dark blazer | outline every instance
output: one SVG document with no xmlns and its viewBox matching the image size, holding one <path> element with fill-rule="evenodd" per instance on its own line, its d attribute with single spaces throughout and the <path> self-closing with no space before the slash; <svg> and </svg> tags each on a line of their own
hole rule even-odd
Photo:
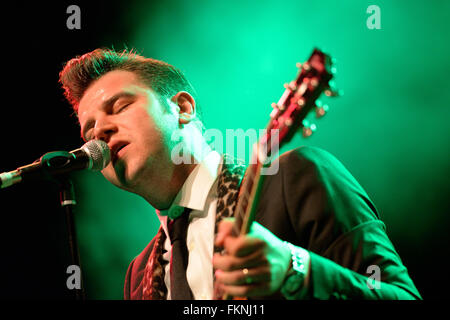
<svg viewBox="0 0 450 320">
<path fill-rule="evenodd" d="M 381 220 L 374 205 L 366 193 L 350 173 L 334 156 L 323 150 L 311 147 L 301 147 L 282 154 L 279 159 L 279 170 L 277 174 L 265 176 L 255 220 L 270 230 L 279 238 L 308 250 L 311 255 L 311 278 L 308 296 L 313 299 L 422 299 L 409 276 L 407 270 L 395 250 L 386 233 L 385 225 Z M 145 266 L 154 244 L 154 238 L 149 244 L 131 263 L 126 274 L 124 292 L 125 299 L 140 299 L 142 295 L 142 280 Z M 379 288 L 369 288 L 368 279 L 374 272 L 368 266 L 377 266 L 381 272 L 381 282 Z M 271 299 L 280 298 L 272 295 Z"/>
</svg>

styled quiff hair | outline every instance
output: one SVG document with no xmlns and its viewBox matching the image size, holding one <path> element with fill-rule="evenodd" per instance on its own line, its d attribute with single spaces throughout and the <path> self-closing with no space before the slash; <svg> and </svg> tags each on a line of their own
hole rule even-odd
<svg viewBox="0 0 450 320">
<path fill-rule="evenodd" d="M 118 70 L 130 71 L 135 73 L 141 81 L 154 91 L 163 105 L 167 105 L 166 99 L 170 98 L 180 91 L 186 91 L 196 99 L 196 95 L 195 90 L 179 69 L 165 62 L 141 56 L 133 51 L 123 50 L 121 53 L 111 49 L 101 48 L 92 51 L 81 56 L 78 56 L 68 61 L 59 75 L 59 80 L 64 90 L 64 94 L 66 98 L 72 106 L 75 112 L 78 112 L 79 103 L 85 92 L 92 82 L 98 79 L 109 71 Z M 196 110 L 197 118 L 199 115 L 198 110 Z"/>
</svg>

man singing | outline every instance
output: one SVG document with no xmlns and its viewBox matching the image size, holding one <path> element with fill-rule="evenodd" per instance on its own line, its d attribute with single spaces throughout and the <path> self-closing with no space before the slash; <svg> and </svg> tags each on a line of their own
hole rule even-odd
<svg viewBox="0 0 450 320">
<path fill-rule="evenodd" d="M 102 172 L 106 179 L 118 187 L 141 196 L 155 209 L 161 223 L 158 233 L 143 251 L 131 262 L 125 278 L 124 299 L 213 299 L 225 295 L 263 299 L 422 299 L 388 237 L 374 205 L 364 190 L 340 162 L 326 151 L 310 147 L 299 147 L 280 156 L 278 173 L 265 177 L 254 222 L 248 234 L 237 236 L 232 232 L 233 222 L 232 216 L 245 167 L 239 163 L 224 161 L 226 157 L 211 149 L 205 141 L 194 89 L 179 69 L 162 61 L 146 58 L 129 51 L 118 52 L 107 49 L 98 49 L 68 61 L 59 76 L 67 98 L 77 113 L 83 140 L 99 139 L 106 142 L 111 150 L 112 161 Z M 173 161 L 173 151 L 182 140 L 186 161 Z M 179 139 L 173 139 L 174 131 Z M 380 276 L 375 280 L 372 274 Z"/>
</svg>

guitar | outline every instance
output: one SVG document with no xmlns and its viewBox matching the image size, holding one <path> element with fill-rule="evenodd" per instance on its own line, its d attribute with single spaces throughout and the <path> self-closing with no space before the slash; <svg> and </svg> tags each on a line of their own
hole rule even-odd
<svg viewBox="0 0 450 320">
<path fill-rule="evenodd" d="M 248 167 L 241 185 L 235 210 L 233 232 L 235 236 L 248 234 L 255 216 L 259 195 L 264 179 L 264 170 L 269 169 L 272 153 L 276 153 L 284 144 L 290 141 L 297 131 L 301 130 L 304 137 L 310 136 L 316 129 L 315 125 L 309 123 L 306 119 L 307 115 L 314 109 L 318 119 L 326 113 L 328 107 L 317 100 L 319 96 L 323 93 L 327 96 L 333 97 L 339 95 L 337 91 L 331 87 L 331 82 L 335 69 L 332 65 L 332 58 L 318 49 L 314 49 L 309 59 L 303 64 L 297 64 L 299 71 L 296 79 L 285 85 L 285 90 L 278 102 L 272 104 L 273 109 L 270 115 L 270 120 L 263 135 L 255 145 L 251 163 Z M 223 295 L 223 300 L 232 299 L 227 295 Z"/>
</svg>

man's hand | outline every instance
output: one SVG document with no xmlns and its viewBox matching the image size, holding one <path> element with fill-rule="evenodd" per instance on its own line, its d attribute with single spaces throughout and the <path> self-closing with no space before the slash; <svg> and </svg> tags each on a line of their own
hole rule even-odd
<svg viewBox="0 0 450 320">
<path fill-rule="evenodd" d="M 216 253 L 213 258 L 213 266 L 215 270 L 216 283 L 221 291 L 230 295 L 240 297 L 261 296 L 265 296 L 273 294 L 280 290 L 291 261 L 291 252 L 285 243 L 257 222 L 254 222 L 248 235 L 235 237 L 232 235 L 233 219 L 224 219 L 219 225 L 215 245 L 224 248 L 222 254 Z"/>
</svg>

